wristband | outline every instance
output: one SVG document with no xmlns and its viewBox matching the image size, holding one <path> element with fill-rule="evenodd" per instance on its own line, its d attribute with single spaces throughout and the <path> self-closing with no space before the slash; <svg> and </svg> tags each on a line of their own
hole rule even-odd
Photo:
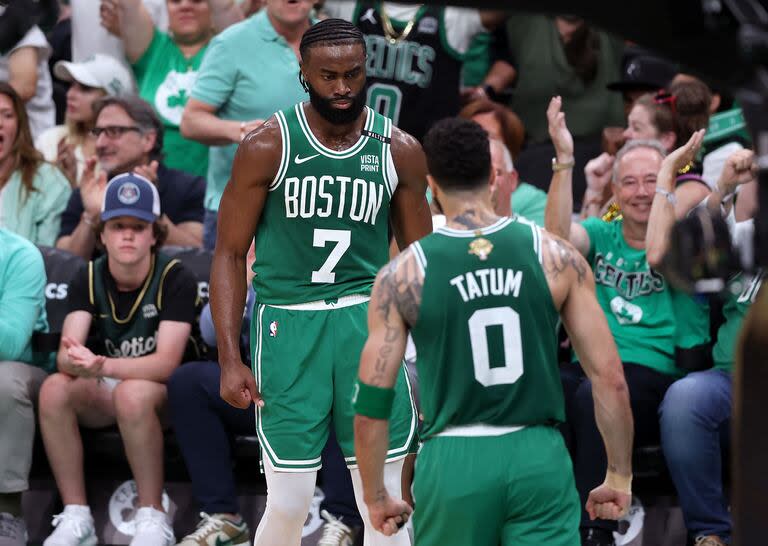
<svg viewBox="0 0 768 546">
<path fill-rule="evenodd" d="M 655 189 L 655 193 L 663 195 L 666 199 L 672 206 L 676 206 L 677 202 L 677 198 L 673 191 L 671 192 L 658 187 Z"/>
<path fill-rule="evenodd" d="M 92 227 L 94 225 L 94 221 L 89 218 L 87 212 L 83 212 L 81 216 L 81 220 L 87 225 Z"/>
<path fill-rule="evenodd" d="M 552 157 L 552 171 L 555 172 L 572 169 L 575 164 L 575 159 L 571 159 L 570 161 L 562 163 L 558 162 L 556 157 Z"/>
<path fill-rule="evenodd" d="M 606 473 L 604 484 L 614 490 L 622 492 L 631 495 L 632 491 L 631 486 L 633 477 L 632 474 L 624 476 L 609 470 Z"/>
<path fill-rule="evenodd" d="M 395 394 L 394 388 L 383 388 L 369 385 L 358 379 L 355 384 L 352 399 L 353 407 L 356 413 L 368 417 L 378 419 L 388 419 L 391 413 Z"/>
</svg>

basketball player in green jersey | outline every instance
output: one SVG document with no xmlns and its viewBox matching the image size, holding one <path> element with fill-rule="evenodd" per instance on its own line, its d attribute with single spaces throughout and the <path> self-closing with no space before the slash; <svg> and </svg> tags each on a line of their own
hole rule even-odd
<svg viewBox="0 0 768 546">
<path fill-rule="evenodd" d="M 365 43 L 361 32 L 349 22 L 331 19 L 311 27 L 301 39 L 301 80 L 311 100 L 279 112 L 244 140 L 235 157 L 231 178 L 221 201 L 216 250 L 212 267 L 211 292 L 221 368 L 221 396 L 232 405 L 243 408 L 255 401 L 257 426 L 268 490 L 266 510 L 254 537 L 256 546 L 298 546 L 313 494 L 321 452 L 332 425 L 351 472 L 357 494 L 362 492 L 353 446 L 353 412 L 350 399 L 366 334 L 367 303 L 377 270 L 387 262 L 389 224 L 402 248 L 430 232 L 432 226 L 426 199 L 426 163 L 420 145 L 410 136 L 392 127 L 391 121 L 365 107 Z M 404 459 L 415 442 L 416 417 L 405 371 L 401 369 L 396 389 L 393 431 L 387 455 L 386 480 L 398 492 Z M 257 298 L 251 330 L 254 373 L 243 366 L 237 345 L 245 296 L 245 258 L 255 235 L 254 286 Z M 406 531 L 389 538 L 366 525 L 366 545 L 409 545 Z M 360 494 L 357 499 L 364 522 L 368 519 Z"/>
<path fill-rule="evenodd" d="M 557 363 L 557 322 L 561 318 L 593 384 L 596 413 L 608 455 L 608 466 L 604 483 L 592 491 L 586 506 L 592 517 L 617 518 L 626 513 L 631 497 L 632 418 L 621 363 L 605 319 L 595 297 L 594 279 L 585 259 L 568 243 L 525 220 L 495 216 L 489 193 L 490 151 L 486 133 L 474 122 L 457 118 L 438 121 L 425 138 L 430 187 L 448 217 L 447 225 L 408 248 L 379 273 L 372 294 L 369 315 L 369 338 L 363 352 L 355 395 L 355 446 L 371 521 L 383 533 L 393 532 L 409 517 L 409 506 L 391 496 L 382 472 L 387 451 L 389 423 L 396 380 L 409 329 L 416 345 L 423 417 L 422 446 L 416 461 L 414 526 L 416 546 L 498 546 L 579 546 L 580 507 L 569 456 L 556 424 L 564 419 L 564 405 Z"/>
</svg>

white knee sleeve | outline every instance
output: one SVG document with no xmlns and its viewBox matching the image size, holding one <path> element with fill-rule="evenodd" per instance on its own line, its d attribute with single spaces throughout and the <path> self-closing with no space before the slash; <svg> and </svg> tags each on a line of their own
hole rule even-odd
<svg viewBox="0 0 768 546">
<path fill-rule="evenodd" d="M 267 498 L 265 512 L 260 521 L 254 537 L 254 546 L 300 546 L 302 535 L 303 526 L 306 520 L 314 493 L 317 472 L 278 472 L 270 463 L 268 458 L 264 457 L 263 462 L 267 485 Z"/>
<path fill-rule="evenodd" d="M 388 537 L 372 528 L 367 508 L 364 501 L 362 480 L 358 469 L 350 469 L 356 500 L 365 527 L 364 540 L 365 546 L 411 546 L 411 540 L 405 527 L 396 534 Z M 389 494 L 395 498 L 402 498 L 401 482 L 404 459 L 384 464 L 384 484 Z"/>
</svg>

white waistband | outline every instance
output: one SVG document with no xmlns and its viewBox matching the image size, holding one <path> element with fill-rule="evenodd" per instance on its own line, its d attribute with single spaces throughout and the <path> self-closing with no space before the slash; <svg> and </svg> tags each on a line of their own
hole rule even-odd
<svg viewBox="0 0 768 546">
<path fill-rule="evenodd" d="M 327 303 L 323 300 L 304 303 L 283 305 L 269 304 L 265 305 L 276 308 L 284 309 L 305 311 L 322 310 L 329 310 L 347 307 L 367 302 L 370 300 L 370 296 L 357 294 L 357 295 L 344 296 L 333 302 Z"/>
<path fill-rule="evenodd" d="M 477 424 L 458 426 L 452 426 L 448 427 L 441 432 L 435 435 L 435 437 L 469 437 L 492 436 L 498 436 L 522 430 L 526 426 L 496 426 L 481 423 Z"/>
</svg>

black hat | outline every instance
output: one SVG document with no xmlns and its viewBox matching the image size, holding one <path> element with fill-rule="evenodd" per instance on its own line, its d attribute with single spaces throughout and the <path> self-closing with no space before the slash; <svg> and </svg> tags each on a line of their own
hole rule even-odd
<svg viewBox="0 0 768 546">
<path fill-rule="evenodd" d="M 654 91 L 666 87 L 674 77 L 677 72 L 673 64 L 661 58 L 645 54 L 640 54 L 626 60 L 621 80 L 607 84 L 607 88 L 614 91 Z"/>
</svg>

